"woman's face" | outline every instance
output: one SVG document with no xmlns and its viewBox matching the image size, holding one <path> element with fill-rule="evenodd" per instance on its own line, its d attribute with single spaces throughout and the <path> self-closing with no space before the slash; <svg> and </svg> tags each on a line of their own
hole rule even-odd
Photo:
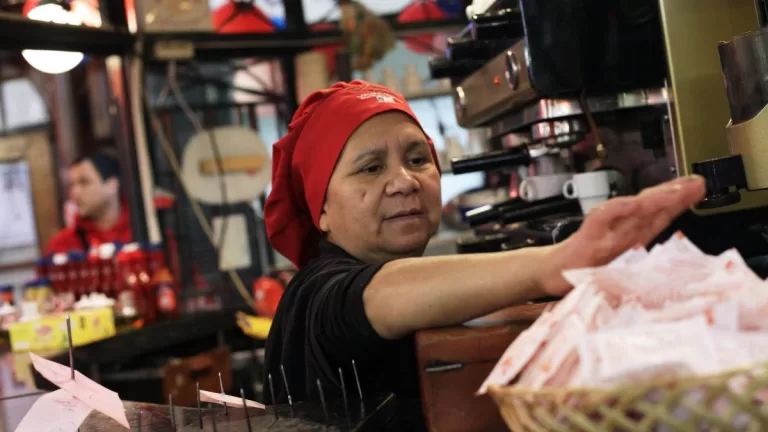
<svg viewBox="0 0 768 432">
<path fill-rule="evenodd" d="M 442 206 L 439 171 L 430 151 L 426 136 L 411 118 L 401 112 L 386 112 L 373 117 L 361 125 L 348 140 L 329 183 L 322 215 L 318 224 L 329 240 L 365 262 L 383 262 L 398 258 L 423 254 L 428 241 L 439 229 Z"/>
</svg>

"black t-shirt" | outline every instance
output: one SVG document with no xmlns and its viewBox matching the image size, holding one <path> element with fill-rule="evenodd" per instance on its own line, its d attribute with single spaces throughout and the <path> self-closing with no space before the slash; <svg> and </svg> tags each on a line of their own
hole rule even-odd
<svg viewBox="0 0 768 432">
<path fill-rule="evenodd" d="M 338 369 L 342 369 L 348 398 L 357 398 L 357 388 L 353 374 L 352 359 L 356 364 L 363 396 L 394 393 L 400 398 L 419 398 L 418 376 L 413 338 L 409 337 L 393 341 L 387 340 L 378 335 L 369 322 L 364 309 L 363 294 L 365 288 L 382 265 L 365 263 L 353 257 L 337 246 L 324 241 L 319 246 L 320 254 L 301 269 L 289 283 L 281 300 L 267 340 L 265 363 L 267 373 L 271 374 L 277 403 L 287 403 L 287 394 L 280 370 L 283 364 L 293 402 L 320 400 L 316 380 L 320 379 L 326 399 L 341 398 L 341 382 Z M 264 399 L 267 404 L 273 403 L 265 375 Z"/>
</svg>

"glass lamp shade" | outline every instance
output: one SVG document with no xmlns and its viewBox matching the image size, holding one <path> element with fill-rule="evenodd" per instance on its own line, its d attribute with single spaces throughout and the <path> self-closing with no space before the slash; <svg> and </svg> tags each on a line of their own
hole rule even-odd
<svg viewBox="0 0 768 432">
<path fill-rule="evenodd" d="M 40 50 L 31 50 L 27 49 L 22 51 L 22 55 L 29 64 L 36 69 L 42 72 L 50 74 L 60 74 L 71 70 L 81 63 L 84 57 L 83 53 L 79 52 Z M 60 24 L 79 25 L 83 23 L 77 15 L 65 9 L 58 4 L 52 3 L 42 4 L 30 10 L 26 17 L 29 19 Z"/>
</svg>

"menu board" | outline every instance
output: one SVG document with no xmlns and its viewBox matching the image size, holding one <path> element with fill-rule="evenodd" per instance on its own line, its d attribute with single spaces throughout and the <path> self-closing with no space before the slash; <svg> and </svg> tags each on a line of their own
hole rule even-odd
<svg viewBox="0 0 768 432">
<path fill-rule="evenodd" d="M 31 188 L 30 183 L 29 167 L 26 161 L 17 161 L 0 163 L 0 249 L 30 246 L 37 245 L 37 238 Z"/>
</svg>

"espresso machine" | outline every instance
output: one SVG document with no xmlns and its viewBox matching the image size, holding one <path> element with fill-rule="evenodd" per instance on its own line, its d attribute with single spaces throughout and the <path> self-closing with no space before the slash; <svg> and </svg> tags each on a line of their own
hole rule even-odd
<svg viewBox="0 0 768 432">
<path fill-rule="evenodd" d="M 755 264 L 768 255 L 768 146 L 764 138 L 768 131 L 768 84 L 765 80 L 768 30 L 757 30 L 766 12 L 760 0 L 600 0 L 498 0 L 483 14 L 472 17 L 469 29 L 449 40 L 446 56 L 432 60 L 430 67 L 435 78 L 451 78 L 457 123 L 466 128 L 484 128 L 494 148 L 490 151 L 453 160 L 454 173 L 484 171 L 488 173 L 534 171 L 539 157 L 559 157 L 573 175 L 607 169 L 621 175 L 623 192 L 631 194 L 678 176 L 698 173 L 707 179 L 708 198 L 675 221 L 659 241 L 679 228 L 707 253 L 719 253 L 734 246 Z M 507 249 L 561 241 L 577 229 L 584 213 L 573 200 L 559 195 L 536 201 L 523 201 L 512 191 L 509 201 L 472 210 L 465 216 L 474 233 L 457 241 L 459 252 L 466 253 Z M 509 145 L 508 136 L 526 136 Z"/>
<path fill-rule="evenodd" d="M 612 145 L 601 139 L 599 149 L 584 143 L 593 141 L 595 121 L 612 126 L 611 138 L 627 135 L 650 136 L 647 140 L 635 139 L 636 143 L 646 142 L 646 148 L 637 148 L 640 153 L 664 152 L 665 145 L 662 131 L 667 101 L 664 89 L 665 69 L 661 20 L 655 0 L 612 1 L 594 0 L 497 0 L 484 14 L 473 16 L 468 30 L 448 41 L 447 56 L 433 60 L 430 65 L 434 77 L 451 78 L 454 89 L 453 99 L 458 123 L 465 128 L 484 128 L 495 148 L 489 152 L 467 156 L 452 161 L 453 174 L 481 171 L 511 173 L 510 201 L 473 209 L 465 215 L 475 234 L 462 237 L 456 242 L 459 253 L 486 252 L 559 242 L 576 230 L 582 219 L 583 208 L 577 200 L 567 198 L 561 193 L 549 194 L 538 199 L 525 199 L 525 182 L 567 181 L 565 173 L 575 174 L 584 171 L 598 151 L 602 154 Z M 618 170 L 627 180 L 636 175 L 620 160 L 609 160 L 604 169 Z M 553 173 L 542 167 L 554 164 L 562 169 Z M 668 169 L 661 173 L 662 181 L 672 175 Z M 513 178 L 521 173 L 522 177 L 516 183 Z M 633 191 L 624 187 L 623 193 Z"/>
</svg>

